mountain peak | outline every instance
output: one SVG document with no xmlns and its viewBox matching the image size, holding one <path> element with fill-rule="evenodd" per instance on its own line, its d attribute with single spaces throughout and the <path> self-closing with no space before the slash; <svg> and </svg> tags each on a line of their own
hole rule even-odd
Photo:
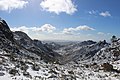
<svg viewBox="0 0 120 80">
<path fill-rule="evenodd" d="M 5 36 L 3 37 L 6 38 L 10 40 L 11 41 L 13 41 L 13 36 L 12 32 L 7 24 L 5 20 L 0 20 L 0 29 L 1 37 Z"/>
</svg>

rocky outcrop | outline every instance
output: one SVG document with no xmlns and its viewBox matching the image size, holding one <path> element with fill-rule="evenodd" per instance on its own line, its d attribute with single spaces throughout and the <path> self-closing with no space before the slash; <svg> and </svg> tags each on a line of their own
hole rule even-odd
<svg viewBox="0 0 120 80">
<path fill-rule="evenodd" d="M 41 41 L 37 40 L 33 40 L 25 33 L 20 31 L 12 32 L 7 24 L 4 20 L 0 20 L 0 49 L 9 53 L 13 53 L 22 55 L 26 56 L 24 55 L 32 56 L 34 57 L 35 55 L 39 57 L 45 61 L 48 62 L 54 62 L 58 61 L 59 62 L 57 58 L 55 57 L 59 57 L 61 56 L 57 53 L 53 51 L 48 47 L 41 43 Z M 30 54 L 27 54 L 28 53 Z"/>
<path fill-rule="evenodd" d="M 1 37 L 5 39 L 5 38 L 11 41 L 13 41 L 13 36 L 12 32 L 8 26 L 6 22 L 7 21 L 1 20 L 0 23 L 0 37 Z"/>
</svg>

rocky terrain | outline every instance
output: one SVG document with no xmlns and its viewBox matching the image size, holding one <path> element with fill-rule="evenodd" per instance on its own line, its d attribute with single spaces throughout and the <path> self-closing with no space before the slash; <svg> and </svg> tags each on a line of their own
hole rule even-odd
<svg viewBox="0 0 120 80">
<path fill-rule="evenodd" d="M 39 40 L 34 40 L 29 37 L 26 33 L 20 31 L 12 32 L 9 27 L 5 20 L 0 20 L 0 80 L 120 80 L 120 39 L 115 36 L 112 37 L 111 42 L 112 43 L 107 43 L 105 40 L 97 42 L 89 40 L 88 41 L 69 43 L 71 44 L 61 45 L 54 42 L 50 43 L 43 43 Z"/>
</svg>

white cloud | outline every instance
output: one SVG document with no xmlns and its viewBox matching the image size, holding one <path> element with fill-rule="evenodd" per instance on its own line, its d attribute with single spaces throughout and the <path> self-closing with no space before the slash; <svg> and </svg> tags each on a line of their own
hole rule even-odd
<svg viewBox="0 0 120 80">
<path fill-rule="evenodd" d="M 68 34 L 72 34 L 73 32 L 82 30 L 85 31 L 91 30 L 95 30 L 95 29 L 90 27 L 86 25 L 82 25 L 84 26 L 79 26 L 75 28 L 65 28 L 63 31 L 63 33 Z"/>
<path fill-rule="evenodd" d="M 99 35 L 105 35 L 105 33 L 101 32 L 96 33 Z"/>
<path fill-rule="evenodd" d="M 59 13 L 64 12 L 68 14 L 72 14 L 76 11 L 77 11 L 76 7 L 73 3 L 72 0 L 42 0 L 42 3 L 41 1 L 40 5 L 43 9 L 44 10 L 51 12 L 53 12 L 57 14 L 61 14 Z"/>
<path fill-rule="evenodd" d="M 111 15 L 108 11 L 104 11 L 106 12 L 102 12 L 98 14 L 104 17 L 110 17 Z"/>
<path fill-rule="evenodd" d="M 25 26 L 20 26 L 22 27 L 15 27 L 11 28 L 10 27 L 11 31 L 15 32 L 13 31 L 21 31 L 27 33 L 29 32 L 29 28 Z"/>
<path fill-rule="evenodd" d="M 29 1 L 19 0 L 0 0 L 0 10 L 5 11 L 9 11 L 9 12 L 13 10 L 14 9 L 21 9 L 26 6 L 26 5 L 28 2 Z"/>
<path fill-rule="evenodd" d="M 92 15 L 93 14 L 95 14 L 99 11 L 91 10 L 93 11 L 88 11 L 88 13 Z"/>
<path fill-rule="evenodd" d="M 91 15 L 97 15 L 105 17 L 110 17 L 111 15 L 109 11 L 101 12 L 96 10 L 92 10 L 87 12 Z"/>
<path fill-rule="evenodd" d="M 63 31 L 64 34 L 71 35 L 73 34 L 74 28 L 65 28 Z"/>
<path fill-rule="evenodd" d="M 75 29 L 80 30 L 87 30 L 85 31 L 90 30 L 96 30 L 86 25 L 82 25 L 84 26 L 80 26 Z"/>
<path fill-rule="evenodd" d="M 35 30 L 39 31 L 43 31 L 42 32 L 46 31 L 49 32 L 53 32 L 56 28 L 50 24 L 46 24 L 42 26 L 39 28 Z"/>
<path fill-rule="evenodd" d="M 37 33 L 38 32 L 49 32 L 49 33 L 54 31 L 56 28 L 53 26 L 49 24 L 46 24 L 40 27 L 28 27 L 24 26 L 18 27 L 9 28 L 13 31 L 21 31 L 27 33 L 32 31 Z"/>
</svg>

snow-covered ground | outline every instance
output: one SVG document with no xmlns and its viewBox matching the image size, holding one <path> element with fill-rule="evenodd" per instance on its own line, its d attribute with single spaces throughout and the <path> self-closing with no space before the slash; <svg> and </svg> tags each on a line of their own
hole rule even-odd
<svg viewBox="0 0 120 80">
<path fill-rule="evenodd" d="M 120 74 L 115 72 L 106 72 L 102 70 L 93 69 L 92 67 L 87 67 L 86 69 L 85 64 L 79 63 L 81 64 L 77 64 L 73 62 L 72 62 L 62 65 L 49 63 L 45 63 L 45 62 L 41 60 L 42 61 L 35 61 L 31 59 L 27 59 L 27 60 L 23 58 L 22 61 L 26 61 L 25 65 L 29 66 L 27 70 L 25 71 L 26 70 L 21 70 L 20 66 L 19 68 L 15 67 L 17 63 L 15 62 L 11 62 L 9 59 L 9 57 L 2 56 L 1 58 L 0 56 L 0 60 L 1 64 L 0 65 L 0 80 L 120 80 Z M 120 60 L 118 61 L 114 61 L 116 62 L 112 63 L 115 69 L 120 69 Z M 10 74 L 9 73 L 10 69 L 15 69 L 17 70 L 19 74 L 16 73 L 16 75 Z M 35 62 L 36 65 L 37 64 L 39 66 L 39 70 L 37 71 L 33 70 L 32 67 Z M 30 64 L 26 62 L 30 62 L 33 63 L 33 64 Z M 25 74 L 27 75 L 23 75 L 23 72 L 27 73 Z M 4 63 L 1 62 L 2 60 L 4 60 Z"/>
</svg>

